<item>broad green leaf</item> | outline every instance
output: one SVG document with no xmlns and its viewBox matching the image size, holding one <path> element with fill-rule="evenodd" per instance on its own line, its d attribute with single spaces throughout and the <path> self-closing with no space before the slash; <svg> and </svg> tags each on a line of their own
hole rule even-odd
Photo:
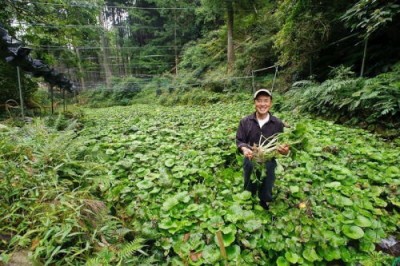
<svg viewBox="0 0 400 266">
<path fill-rule="evenodd" d="M 393 166 L 393 165 L 386 168 L 385 175 L 385 176 L 390 177 L 391 177 L 395 178 L 400 176 L 400 167 L 396 166 Z"/>
<path fill-rule="evenodd" d="M 164 211 L 168 211 L 178 204 L 179 204 L 179 202 L 177 198 L 175 197 L 171 197 L 169 198 L 163 203 L 162 210 Z"/>
<path fill-rule="evenodd" d="M 305 259 L 311 262 L 317 261 L 321 260 L 321 259 L 316 252 L 314 248 L 315 247 L 307 246 L 305 250 L 304 250 L 302 254 Z"/>
<path fill-rule="evenodd" d="M 389 201 L 394 205 L 398 207 L 400 207 L 400 201 L 398 197 L 394 197 L 390 196 L 389 198 L 388 196 Z"/>
<path fill-rule="evenodd" d="M 378 230 L 374 229 L 366 229 L 365 232 L 364 238 L 369 239 L 370 241 L 375 243 L 381 240 L 385 235 L 384 231 L 382 229 Z"/>
<path fill-rule="evenodd" d="M 256 219 L 254 219 L 246 221 L 243 225 L 244 230 L 246 230 L 248 232 L 253 232 L 261 228 L 262 225 L 260 220 Z"/>
<path fill-rule="evenodd" d="M 233 245 L 226 248 L 226 250 L 227 256 L 229 260 L 236 261 L 238 257 L 240 257 L 241 250 L 239 246 L 237 245 Z"/>
<path fill-rule="evenodd" d="M 286 260 L 293 264 L 296 264 L 299 260 L 300 256 L 295 253 L 287 251 L 285 254 L 285 256 Z"/>
<path fill-rule="evenodd" d="M 341 186 L 341 183 L 337 181 L 333 181 L 335 182 L 332 182 L 325 184 L 325 187 L 332 188 L 337 188 Z"/>
<path fill-rule="evenodd" d="M 112 149 L 107 149 L 106 152 L 107 155 L 112 155 L 116 153 L 116 151 Z"/>
<path fill-rule="evenodd" d="M 120 165 L 124 168 L 127 169 L 131 169 L 133 164 L 133 160 L 129 159 L 126 159 L 121 161 L 117 164 Z"/>
<path fill-rule="evenodd" d="M 221 231 L 225 234 L 233 233 L 235 235 L 237 231 L 237 229 L 235 225 L 234 224 L 230 224 L 230 225 L 221 229 Z"/>
<path fill-rule="evenodd" d="M 338 174 L 334 174 L 333 177 L 335 180 L 339 180 L 339 181 L 343 180 L 347 178 L 346 175 Z"/>
<path fill-rule="evenodd" d="M 137 183 L 136 186 L 140 189 L 144 189 L 142 190 L 148 189 L 154 186 L 154 183 L 151 181 L 146 179 L 144 180 L 143 180 Z"/>
<path fill-rule="evenodd" d="M 298 190 L 300 190 L 298 186 L 290 186 L 289 189 L 291 193 L 296 193 L 300 191 Z"/>
<path fill-rule="evenodd" d="M 343 237 L 341 237 L 335 234 L 336 235 L 333 235 L 330 241 L 330 245 L 332 245 L 334 247 L 339 247 L 346 244 L 346 239 Z"/>
<path fill-rule="evenodd" d="M 165 220 L 158 224 L 159 228 L 164 229 L 176 228 L 178 227 L 177 223 L 171 220 Z"/>
<path fill-rule="evenodd" d="M 232 231 L 231 233 L 226 233 L 228 234 L 223 233 L 222 235 L 225 248 L 226 247 L 230 246 L 235 240 L 235 235 Z M 217 236 L 215 234 L 214 239 L 215 243 L 219 243 Z"/>
<path fill-rule="evenodd" d="M 169 159 L 167 159 L 164 164 L 166 164 L 164 165 L 170 168 L 174 166 L 175 164 L 175 160 L 171 158 Z"/>
<path fill-rule="evenodd" d="M 337 260 L 341 258 L 341 254 L 340 249 L 336 248 L 338 247 L 327 246 L 327 247 L 318 249 L 321 256 L 328 261 Z"/>
<path fill-rule="evenodd" d="M 341 255 L 341 259 L 345 262 L 350 262 L 353 258 L 352 259 L 353 254 L 350 251 L 348 247 L 344 246 L 340 246 L 339 250 L 340 250 Z"/>
<path fill-rule="evenodd" d="M 139 177 L 143 177 L 149 175 L 151 171 L 150 170 L 149 168 L 139 167 L 141 168 L 139 168 L 134 171 Z"/>
<path fill-rule="evenodd" d="M 241 206 L 240 204 L 234 203 L 228 210 L 226 217 L 226 220 L 231 222 L 235 223 L 240 220 L 242 220 L 244 215 L 244 211 Z"/>
<path fill-rule="evenodd" d="M 341 258 L 341 254 L 340 249 L 336 248 L 329 248 L 326 253 L 331 260 L 339 260 Z"/>
<path fill-rule="evenodd" d="M 344 196 L 340 196 L 336 199 L 338 200 L 338 204 L 341 206 L 351 206 L 353 205 L 353 201 L 351 199 Z"/>
<path fill-rule="evenodd" d="M 360 249 L 365 252 L 373 252 L 375 250 L 375 246 L 374 242 L 371 241 L 365 238 L 362 238 L 360 241 Z"/>
<path fill-rule="evenodd" d="M 370 219 L 364 216 L 360 215 L 359 214 L 356 218 L 356 220 L 354 221 L 357 226 L 364 227 L 371 227 L 372 225 L 372 223 Z"/>
<path fill-rule="evenodd" d="M 247 191 L 244 191 L 240 193 L 232 196 L 234 201 L 238 202 L 240 203 L 245 202 L 251 198 L 251 192 Z"/>
<path fill-rule="evenodd" d="M 332 239 L 335 235 L 335 233 L 333 231 L 325 230 L 322 232 L 324 240 L 328 240 Z"/>
<path fill-rule="evenodd" d="M 281 256 L 279 257 L 278 258 L 276 262 L 277 266 L 290 266 L 290 263 L 284 258 L 286 257 Z"/>
<path fill-rule="evenodd" d="M 359 239 L 363 237 L 364 236 L 364 232 L 361 227 L 357 226 L 345 225 L 343 226 L 342 227 L 342 232 L 348 237 L 352 239 Z"/>
<path fill-rule="evenodd" d="M 202 258 L 203 258 L 205 263 L 213 265 L 220 259 L 221 255 L 219 247 L 215 245 L 206 245 L 203 250 L 202 254 Z"/>
<path fill-rule="evenodd" d="M 214 233 L 224 226 L 224 221 L 222 217 L 218 216 L 214 216 L 209 219 L 208 218 L 207 225 L 207 229 L 212 233 Z"/>
<path fill-rule="evenodd" d="M 240 240 L 244 247 L 251 249 L 255 249 L 256 248 L 258 243 L 259 235 L 254 235 L 250 237 L 245 238 L 247 239 L 242 239 Z"/>
<path fill-rule="evenodd" d="M 197 204 L 191 204 L 185 208 L 185 211 L 188 212 L 194 212 L 198 210 L 199 209 L 199 205 Z"/>
<path fill-rule="evenodd" d="M 342 213 L 344 217 L 346 217 L 348 219 L 353 220 L 355 217 L 355 213 L 352 209 L 348 209 L 346 210 Z"/>
<path fill-rule="evenodd" d="M 148 193 L 151 194 L 158 194 L 161 190 L 161 188 L 159 187 L 153 187 L 153 189 Z"/>
</svg>

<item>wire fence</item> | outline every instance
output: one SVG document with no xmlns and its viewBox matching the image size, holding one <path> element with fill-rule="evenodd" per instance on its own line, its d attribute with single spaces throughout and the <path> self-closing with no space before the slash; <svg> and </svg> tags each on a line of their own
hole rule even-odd
<svg viewBox="0 0 400 266">
<path fill-rule="evenodd" d="M 65 95 L 65 92 L 51 85 L 48 90 L 51 95 L 51 107 L 53 112 L 54 101 L 62 98 L 64 103 L 72 95 L 76 98 L 76 93 L 87 90 L 118 90 L 122 87 L 137 86 L 144 90 L 150 86 L 168 89 L 178 89 L 182 87 L 186 89 L 211 86 L 215 86 L 229 90 L 229 86 L 243 86 L 250 92 L 254 92 L 258 81 L 264 82 L 266 78 L 272 81 L 273 90 L 279 68 L 275 66 L 252 70 L 250 75 L 218 77 L 204 77 L 198 78 L 194 75 L 186 80 L 177 76 L 180 61 L 182 57 L 182 52 L 185 46 L 176 41 L 177 27 L 175 23 L 172 39 L 173 45 L 166 43 L 166 45 L 151 45 L 151 50 L 148 45 L 133 45 L 119 46 L 113 39 L 113 43 L 101 42 L 101 33 L 93 45 L 74 45 L 70 42 L 57 44 L 57 39 L 50 45 L 28 44 L 33 53 L 42 54 L 47 53 L 53 56 L 54 70 L 65 73 L 68 78 L 73 82 L 74 93 Z M 107 31 L 107 21 L 103 26 L 99 21 L 92 24 L 51 24 L 17 21 L 13 23 L 25 30 L 29 28 L 60 29 L 70 29 L 83 30 L 87 29 Z M 105 9 L 120 9 L 125 11 L 134 9 L 143 10 L 193 10 L 197 7 L 162 7 L 156 8 L 132 6 L 115 6 L 95 5 L 83 1 L 67 3 L 68 7 Z M 120 29 L 135 30 L 165 30 L 166 25 L 158 26 L 149 26 L 138 23 L 131 25 L 111 25 L 116 32 Z M 31 2 L 32 4 L 52 6 L 58 8 L 64 8 L 65 4 Z M 163 79 L 164 74 L 169 81 L 158 83 L 153 79 Z M 271 72 L 275 68 L 275 73 L 271 79 Z M 20 107 L 23 111 L 24 103 L 21 102 Z"/>
</svg>

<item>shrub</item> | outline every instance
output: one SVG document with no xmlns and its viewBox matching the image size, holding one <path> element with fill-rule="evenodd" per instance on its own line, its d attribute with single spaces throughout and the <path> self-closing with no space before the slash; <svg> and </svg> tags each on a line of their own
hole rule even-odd
<svg viewBox="0 0 400 266">
<path fill-rule="evenodd" d="M 287 103 L 285 108 L 292 109 L 298 109 L 316 115 L 331 118 L 344 123 L 351 124 L 357 123 L 361 126 L 375 129 L 382 127 L 389 129 L 394 129 L 400 125 L 400 103 L 398 99 L 400 98 L 400 63 L 390 72 L 381 74 L 373 78 L 368 79 L 351 77 L 351 72 L 347 69 L 342 67 L 338 69 L 332 70 L 333 78 L 325 81 L 321 84 L 310 81 L 303 81 L 294 83 L 292 88 L 286 95 Z"/>
</svg>

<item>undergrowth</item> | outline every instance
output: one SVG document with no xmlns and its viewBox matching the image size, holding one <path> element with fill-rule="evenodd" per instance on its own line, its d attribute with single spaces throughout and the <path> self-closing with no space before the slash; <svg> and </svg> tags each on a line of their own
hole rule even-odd
<svg viewBox="0 0 400 266">
<path fill-rule="evenodd" d="M 381 74 L 373 78 L 356 78 L 352 72 L 347 68 L 342 67 L 334 69 L 332 78 L 327 80 L 320 84 L 313 81 L 307 80 L 294 83 L 292 88 L 285 96 L 285 104 L 284 109 L 291 110 L 296 110 L 331 119 L 335 121 L 348 125 L 357 125 L 363 128 L 378 132 L 383 133 L 389 137 L 394 137 L 399 135 L 398 128 L 400 124 L 400 63 L 393 67 L 393 71 Z"/>
<path fill-rule="evenodd" d="M 85 139 L 76 141 L 80 129 L 77 125 L 77 120 L 69 120 L 63 115 L 45 119 L 36 119 L 22 127 L 4 126 L 0 131 L 0 181 L 0 264 L 13 262 L 13 252 L 20 250 L 26 250 L 30 261 L 43 265 L 83 264 L 87 261 L 99 259 L 106 265 L 121 263 L 136 262 L 128 255 L 140 249 L 143 241 L 138 238 L 126 240 L 125 236 L 131 232 L 120 219 L 111 215 L 108 206 L 96 196 L 103 179 L 107 180 L 107 170 L 104 166 L 88 157 L 82 152 L 85 146 Z"/>
</svg>

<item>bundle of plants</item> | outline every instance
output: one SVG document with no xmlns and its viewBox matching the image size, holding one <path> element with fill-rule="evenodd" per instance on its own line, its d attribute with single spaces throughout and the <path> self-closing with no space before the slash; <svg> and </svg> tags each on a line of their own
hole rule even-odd
<svg viewBox="0 0 400 266">
<path fill-rule="evenodd" d="M 257 172 L 262 172 L 267 162 L 278 158 L 282 156 L 289 156 L 294 158 L 298 152 L 302 150 L 306 151 L 309 150 L 309 143 L 307 135 L 307 126 L 304 124 L 298 123 L 294 128 L 284 132 L 275 134 L 267 138 L 261 134 L 258 144 L 254 144 L 252 148 L 253 154 L 252 160 L 254 168 L 252 181 L 261 182 L 257 176 Z M 289 145 L 290 149 L 288 155 L 283 155 L 278 152 L 279 148 L 285 145 Z"/>
</svg>

